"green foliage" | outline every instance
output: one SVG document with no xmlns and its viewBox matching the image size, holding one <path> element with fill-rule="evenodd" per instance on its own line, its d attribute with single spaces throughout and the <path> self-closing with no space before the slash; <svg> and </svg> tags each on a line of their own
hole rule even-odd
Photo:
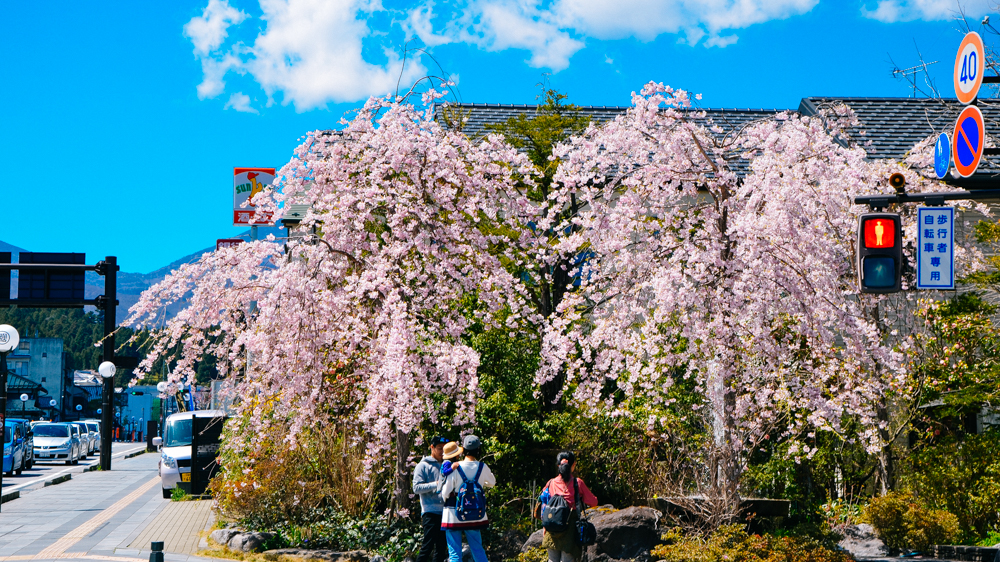
<svg viewBox="0 0 1000 562">
<path fill-rule="evenodd" d="M 548 562 L 548 555 L 546 549 L 540 548 L 532 548 L 519 554 L 516 560 L 518 562 Z"/>
<path fill-rule="evenodd" d="M 525 151 L 540 173 L 537 179 L 538 187 L 528 192 L 529 197 L 536 202 L 544 201 L 552 186 L 552 181 L 560 161 L 552 158 L 554 148 L 569 137 L 583 132 L 589 123 L 589 118 L 578 113 L 579 107 L 572 104 L 564 104 L 568 96 L 553 89 L 543 89 L 544 102 L 539 105 L 535 114 L 531 116 L 521 114 L 502 123 L 488 126 L 488 131 L 503 134 L 512 146 Z"/>
<path fill-rule="evenodd" d="M 390 562 L 398 562 L 409 556 L 414 558 L 419 550 L 422 534 L 421 526 L 413 520 L 384 515 L 369 515 L 362 517 L 354 517 L 334 508 L 316 508 L 303 512 L 302 516 L 305 521 L 297 523 L 286 522 L 276 525 L 255 525 L 248 521 L 241 522 L 249 530 L 274 532 L 277 536 L 275 547 L 286 547 L 334 550 L 338 551 L 363 550 L 386 557 Z"/>
<path fill-rule="evenodd" d="M 954 418 L 977 413 L 983 404 L 1000 400 L 1000 333 L 992 317 L 997 308 L 984 301 L 979 294 L 965 293 L 947 301 L 923 301 L 917 316 L 925 320 L 926 332 L 917 336 L 924 354 L 922 361 L 915 366 L 915 378 L 919 386 L 910 390 L 926 404 L 937 400 L 941 404 L 925 410 L 920 424 L 928 431 L 940 431 L 948 418 Z"/>
<path fill-rule="evenodd" d="M 956 516 L 965 542 L 973 542 L 979 537 L 985 536 L 1000 524 L 1000 459 L 996 456 L 1000 448 L 1000 431 L 991 430 L 979 435 L 968 435 L 963 438 L 949 437 L 925 444 L 912 453 L 909 458 L 909 466 L 903 480 L 919 497 L 930 505 L 942 507 Z"/>
<path fill-rule="evenodd" d="M 179 487 L 174 487 L 171 492 L 171 501 L 186 501 L 188 498 L 188 494 L 183 490 Z"/>
<path fill-rule="evenodd" d="M 742 525 L 726 525 L 707 536 L 686 536 L 675 528 L 663 536 L 664 544 L 655 547 L 651 553 L 654 559 L 666 562 L 848 562 L 854 559 L 845 552 L 835 550 L 813 539 L 806 537 L 762 535 L 750 535 Z"/>
<path fill-rule="evenodd" d="M 891 492 L 883 496 L 872 500 L 865 509 L 864 517 L 876 530 L 880 538 L 889 548 L 925 551 L 934 544 L 952 544 L 959 538 L 959 526 L 958 519 L 946 510 L 931 509 L 921 502 L 910 492 Z"/>
</svg>

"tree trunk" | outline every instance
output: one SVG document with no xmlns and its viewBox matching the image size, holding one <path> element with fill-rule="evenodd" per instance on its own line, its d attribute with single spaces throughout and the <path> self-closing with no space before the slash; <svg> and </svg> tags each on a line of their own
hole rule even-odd
<svg viewBox="0 0 1000 562">
<path fill-rule="evenodd" d="M 410 483 L 412 475 L 410 473 L 408 463 L 410 453 L 412 448 L 413 438 L 411 433 L 407 433 L 397 430 L 396 433 L 396 457 L 394 498 L 395 510 L 398 513 L 403 510 L 410 510 Z"/>
<path fill-rule="evenodd" d="M 878 455 L 877 482 L 880 494 L 884 495 L 893 489 L 895 472 L 893 455 L 892 450 L 892 444 L 887 426 L 889 419 L 889 413 L 883 398 L 880 402 L 877 411 L 878 420 L 885 426 L 879 430 L 880 437 L 882 441 L 882 445 Z"/>
</svg>

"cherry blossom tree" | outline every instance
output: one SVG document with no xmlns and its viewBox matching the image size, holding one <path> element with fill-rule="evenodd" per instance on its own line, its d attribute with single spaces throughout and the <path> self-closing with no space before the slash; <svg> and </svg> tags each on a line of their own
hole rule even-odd
<svg viewBox="0 0 1000 562">
<path fill-rule="evenodd" d="M 251 413 L 251 425 L 233 446 L 252 447 L 252 435 L 276 419 L 288 422 L 294 434 L 305 425 L 352 421 L 364 431 L 369 463 L 396 452 L 396 505 L 407 506 L 406 462 L 419 424 L 451 413 L 449 421 L 463 427 L 474 423 L 479 355 L 461 341 L 472 319 L 463 303 L 474 297 L 480 311 L 521 306 L 520 286 L 488 248 L 498 238 L 479 229 L 482 221 L 500 222 L 499 209 L 531 208 L 510 188 L 513 173 L 530 173 L 525 159 L 495 136 L 475 145 L 462 135 L 444 130 L 426 113 L 398 100 L 371 99 L 335 139 L 321 132 L 310 135 L 281 172 L 281 190 L 257 196 L 257 209 L 274 210 L 277 204 L 307 204 L 311 208 L 299 229 L 313 233 L 287 240 L 287 253 L 279 240 L 253 242 L 207 254 L 197 263 L 184 266 L 145 293 L 131 311 L 130 323 L 154 323 L 166 304 L 188 297 L 188 304 L 178 316 L 167 319 L 142 367 L 147 370 L 157 358 L 172 351 L 179 353 L 171 380 L 192 379 L 197 359 L 208 352 L 222 358 L 220 373 L 239 377 L 240 408 Z"/>
<path fill-rule="evenodd" d="M 539 228 L 563 232 L 574 226 L 573 234 L 559 239 L 559 250 L 584 257 L 574 272 L 580 288 L 564 298 L 557 315 L 547 320 L 538 386 L 565 372 L 565 391 L 580 403 L 614 410 L 623 399 L 640 398 L 665 403 L 667 390 L 680 378 L 695 378 L 716 437 L 711 477 L 719 491 L 738 497 L 738 483 L 749 450 L 783 426 L 791 437 L 817 431 L 841 431 L 846 416 L 858 418 L 866 430 L 859 436 L 873 452 L 882 445 L 878 407 L 886 393 L 904 383 L 908 337 L 889 338 L 891 330 L 876 314 L 884 297 L 857 294 L 854 268 L 857 215 L 865 210 L 852 204 L 854 196 L 883 190 L 890 172 L 904 169 L 896 162 L 867 160 L 864 148 L 837 143 L 856 122 L 846 108 L 836 108 L 817 118 L 786 113 L 725 134 L 694 109 L 687 93 L 652 83 L 635 97 L 629 113 L 602 127 L 593 127 L 557 152 L 563 163 L 554 179 L 565 187 L 552 193 L 561 205 L 579 204 L 574 216 L 541 222 Z M 930 183 L 912 170 L 905 173 L 918 191 Z"/>
</svg>

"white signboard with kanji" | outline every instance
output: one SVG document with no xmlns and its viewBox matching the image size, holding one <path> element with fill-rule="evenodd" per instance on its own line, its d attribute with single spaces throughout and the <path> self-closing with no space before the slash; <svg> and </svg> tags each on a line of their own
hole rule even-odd
<svg viewBox="0 0 1000 562">
<path fill-rule="evenodd" d="M 917 289 L 954 289 L 954 208 L 945 206 L 918 208 L 917 253 Z"/>
<path fill-rule="evenodd" d="M 270 226 L 274 224 L 271 213 L 257 213 L 255 207 L 252 203 L 252 197 L 263 191 L 265 187 L 270 186 L 274 180 L 275 174 L 275 168 L 234 168 L 234 199 L 233 226 L 250 226 L 253 219 L 253 225 Z"/>
</svg>

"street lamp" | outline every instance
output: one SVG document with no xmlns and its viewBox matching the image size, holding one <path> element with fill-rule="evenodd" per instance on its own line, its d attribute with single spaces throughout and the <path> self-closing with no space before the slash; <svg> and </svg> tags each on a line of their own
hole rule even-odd
<svg viewBox="0 0 1000 562">
<path fill-rule="evenodd" d="M 22 417 L 24 417 L 26 408 L 26 402 L 27 402 L 29 398 L 28 394 L 24 393 L 22 393 L 19 398 L 22 402 Z"/>
<path fill-rule="evenodd" d="M 161 381 L 157 383 L 156 388 L 159 393 L 160 403 L 160 409 L 159 430 L 157 434 L 162 435 L 166 414 L 165 408 L 166 404 L 166 393 L 168 389 L 168 383 L 165 381 Z"/>
<path fill-rule="evenodd" d="M 111 466 L 111 430 L 112 397 L 114 390 L 114 376 L 116 372 L 116 366 L 110 361 L 104 361 L 98 366 L 98 371 L 103 379 L 102 406 L 101 447 L 101 460 L 100 465 L 102 470 L 110 470 Z"/>
<path fill-rule="evenodd" d="M 0 432 L 3 432 L 6 420 L 7 394 L 7 354 L 17 348 L 19 344 L 19 335 L 16 329 L 9 325 L 0 325 Z M 0 453 L 0 495 L 2 495 L 3 461 L 3 455 Z M 13 454 L 12 456 L 12 470 L 13 468 Z"/>
</svg>

